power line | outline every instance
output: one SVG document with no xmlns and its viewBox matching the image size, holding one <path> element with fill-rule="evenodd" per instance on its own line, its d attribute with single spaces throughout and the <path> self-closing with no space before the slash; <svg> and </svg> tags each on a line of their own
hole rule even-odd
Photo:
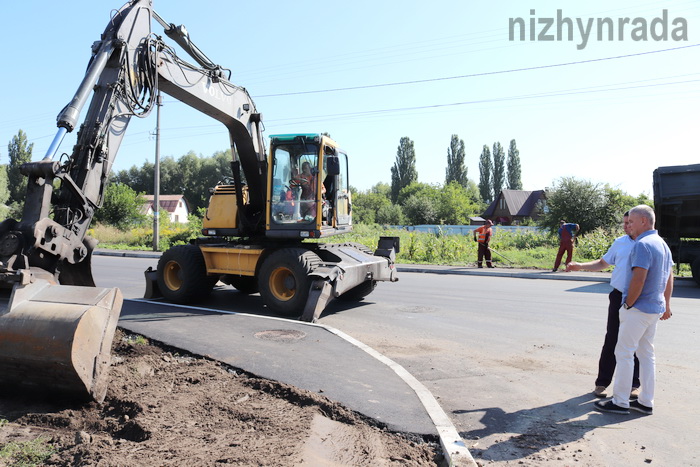
<svg viewBox="0 0 700 467">
<path fill-rule="evenodd" d="M 284 119 L 268 120 L 267 123 L 276 123 L 277 126 L 282 126 L 275 122 L 286 121 L 310 122 L 319 119 L 326 119 L 349 118 L 360 116 L 367 116 L 397 112 L 408 112 L 420 110 L 435 109 L 468 105 L 519 100 L 539 98 L 555 97 L 624 90 L 684 84 L 700 82 L 700 78 L 693 80 L 688 80 L 663 83 L 644 84 L 631 86 L 624 86 L 602 89 L 582 88 L 531 94 L 512 96 L 500 97 L 442 104 L 433 104 L 429 105 L 386 109 L 381 109 L 357 112 L 333 114 L 303 117 L 295 117 Z"/>
<path fill-rule="evenodd" d="M 486 76 L 537 70 L 576 65 L 620 59 L 641 56 L 665 52 L 674 51 L 700 46 L 700 44 L 693 44 L 685 46 L 681 46 L 673 48 L 623 55 L 569 62 L 554 64 L 529 67 L 486 72 L 446 77 L 378 84 L 320 90 L 302 91 L 255 96 L 255 98 L 277 97 L 286 96 L 312 94 L 356 90 L 416 84 Z"/>
</svg>

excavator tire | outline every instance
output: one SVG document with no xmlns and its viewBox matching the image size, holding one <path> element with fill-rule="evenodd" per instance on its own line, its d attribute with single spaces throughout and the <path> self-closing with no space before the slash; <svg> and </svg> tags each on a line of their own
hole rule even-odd
<svg viewBox="0 0 700 467">
<path fill-rule="evenodd" d="M 205 299 L 211 292 L 215 283 L 211 276 L 207 275 L 205 260 L 198 246 L 194 245 L 177 245 L 164 252 L 158 262 L 157 275 L 158 286 L 164 298 L 168 301 L 180 304 L 192 303 Z"/>
<path fill-rule="evenodd" d="M 377 281 L 375 280 L 368 280 L 358 285 L 339 296 L 337 300 L 352 302 L 360 301 L 361 300 L 372 292 L 376 289 Z"/>
<path fill-rule="evenodd" d="M 232 286 L 242 293 L 248 295 L 257 293 L 259 291 L 257 278 L 253 276 L 244 276 L 229 274 L 225 274 L 221 279 L 224 283 Z"/>
<path fill-rule="evenodd" d="M 266 306 L 275 313 L 290 316 L 302 314 L 307 301 L 312 280 L 309 275 L 313 271 L 321 264 L 321 260 L 314 252 L 301 248 L 284 248 L 274 252 L 265 259 L 261 267 L 258 282 L 261 296 Z"/>
</svg>

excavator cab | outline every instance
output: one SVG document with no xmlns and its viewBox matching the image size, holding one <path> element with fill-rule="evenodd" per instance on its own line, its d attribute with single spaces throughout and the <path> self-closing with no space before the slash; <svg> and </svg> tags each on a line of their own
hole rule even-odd
<svg viewBox="0 0 700 467">
<path fill-rule="evenodd" d="M 266 236 L 272 238 L 320 238 L 347 232 L 351 229 L 350 200 L 347 153 L 338 148 L 337 143 L 325 135 L 313 134 L 272 135 L 269 153 L 268 204 L 266 228 Z"/>
</svg>

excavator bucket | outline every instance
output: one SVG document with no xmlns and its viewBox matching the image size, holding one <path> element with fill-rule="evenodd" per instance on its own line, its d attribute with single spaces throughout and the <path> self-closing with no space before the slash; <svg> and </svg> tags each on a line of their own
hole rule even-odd
<svg viewBox="0 0 700 467">
<path fill-rule="evenodd" d="M 58 285 L 49 280 L 35 277 L 25 269 L 19 272 L 20 280 L 13 286 L 10 297 L 0 297 L 0 383 L 0 387 L 12 389 L 30 389 L 54 393 L 58 392 L 74 397 L 102 402 L 106 396 L 111 347 L 123 301 L 121 293 L 118 288 L 102 288 L 62 285 Z"/>
</svg>

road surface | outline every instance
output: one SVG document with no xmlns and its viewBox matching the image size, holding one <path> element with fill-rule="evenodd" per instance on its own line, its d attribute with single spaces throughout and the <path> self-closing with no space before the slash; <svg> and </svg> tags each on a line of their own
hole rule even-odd
<svg viewBox="0 0 700 467">
<path fill-rule="evenodd" d="M 460 433 L 476 459 L 504 465 L 523 461 L 530 466 L 545 460 L 564 465 L 693 465 L 700 465 L 695 446 L 700 434 L 696 421 L 699 417 L 700 348 L 695 342 L 700 322 L 699 307 L 700 289 L 691 281 L 677 281 L 672 303 L 673 319 L 660 323 L 656 338 L 657 358 L 657 386 L 654 416 L 601 414 L 593 410 L 592 392 L 599 352 L 605 329 L 608 287 L 606 283 L 433 274 L 403 273 L 396 284 L 380 284 L 374 293 L 355 306 L 333 301 L 319 322 L 340 329 L 402 365 L 433 393 Z M 157 260 L 99 257 L 93 258 L 97 285 L 118 285 L 129 299 L 143 295 L 143 270 Z M 265 314 L 259 296 L 241 297 L 233 289 L 217 291 L 208 304 L 246 313 Z"/>
</svg>

